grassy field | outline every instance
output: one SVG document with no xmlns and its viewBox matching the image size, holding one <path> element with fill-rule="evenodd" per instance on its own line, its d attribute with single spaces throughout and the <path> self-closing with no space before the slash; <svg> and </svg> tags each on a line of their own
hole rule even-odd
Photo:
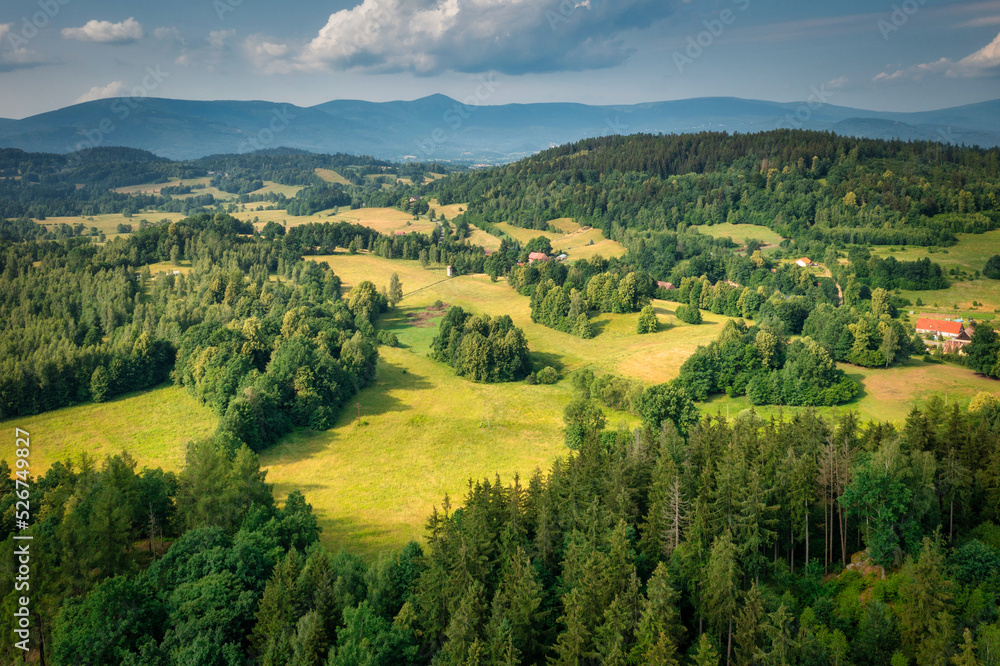
<svg viewBox="0 0 1000 666">
<path fill-rule="evenodd" d="M 370 554 L 423 537 L 423 523 L 447 492 L 456 506 L 463 499 L 468 480 L 499 475 L 507 483 L 517 471 L 525 481 L 535 468 L 547 469 L 555 458 L 569 452 L 561 442 L 562 412 L 570 393 L 560 386 L 493 385 L 475 384 L 455 377 L 450 368 L 430 360 L 414 350 L 381 348 L 377 382 L 357 396 L 363 418 L 359 425 L 355 406 L 346 409 L 336 427 L 326 432 L 294 434 L 261 456 L 278 498 L 299 487 L 313 506 L 323 528 L 322 539 L 327 546 Z M 485 413 L 491 427 L 479 427 Z"/>
<path fill-rule="evenodd" d="M 112 191 L 125 194 L 158 194 L 164 187 L 171 186 L 190 186 L 203 185 L 207 186 L 211 180 L 209 176 L 200 178 L 182 179 L 172 180 L 160 183 L 148 183 L 116 188 Z"/>
<path fill-rule="evenodd" d="M 717 336 L 726 318 L 706 313 L 704 325 L 692 326 L 678 322 L 673 316 L 675 304 L 659 301 L 654 302 L 664 328 L 659 333 L 642 336 L 635 335 L 638 314 L 603 314 L 593 318 L 599 336 L 586 340 L 531 322 L 529 299 L 518 294 L 507 286 L 503 280 L 493 283 L 486 275 L 464 276 L 448 279 L 442 266 L 425 270 L 415 261 L 390 261 L 363 252 L 354 256 L 345 254 L 314 259 L 327 262 L 342 280 L 346 290 L 361 280 L 372 279 L 379 289 L 393 271 L 399 275 L 406 296 L 401 306 L 406 311 L 425 308 L 437 300 L 494 316 L 508 313 L 516 325 L 524 329 L 532 352 L 538 362 L 565 372 L 584 367 L 628 375 L 654 384 L 677 377 L 680 365 L 699 345 L 708 343 Z"/>
<path fill-rule="evenodd" d="M 253 221 L 256 217 L 255 228 L 260 229 L 269 222 L 274 221 L 289 228 L 315 222 L 336 222 L 340 221 L 365 226 L 386 234 L 392 234 L 398 231 L 425 233 L 435 228 L 436 224 L 425 218 L 414 221 L 413 216 L 393 208 L 364 208 L 352 210 L 348 207 L 329 209 L 305 216 L 291 216 L 284 210 L 254 210 L 255 206 L 251 203 L 245 210 L 234 214 L 237 218 Z"/>
<path fill-rule="evenodd" d="M 328 169 L 320 168 L 316 168 L 315 172 L 319 177 L 328 182 L 344 185 L 350 185 L 349 181 L 335 171 Z"/>
<path fill-rule="evenodd" d="M 818 408 L 823 415 L 839 415 L 849 411 L 857 411 L 861 420 L 903 422 L 913 406 L 923 406 L 933 395 L 948 400 L 949 405 L 957 401 L 965 406 L 978 392 L 1000 393 L 1000 382 L 975 374 L 964 368 L 952 365 L 927 363 L 914 359 L 906 364 L 886 370 L 872 369 L 840 364 L 849 377 L 861 383 L 862 390 L 856 400 L 848 405 Z M 728 405 L 730 417 L 752 406 L 745 398 L 730 399 L 722 395 L 698 406 L 704 413 L 726 413 Z M 766 418 L 782 414 L 789 415 L 806 408 L 769 406 L 753 408 Z"/>
<path fill-rule="evenodd" d="M 756 239 L 768 244 L 778 245 L 784 238 L 766 226 L 741 224 L 722 223 L 713 225 L 700 225 L 692 228 L 703 234 L 716 238 L 723 238 L 728 237 L 738 244 L 745 244 L 748 239 Z"/>
<path fill-rule="evenodd" d="M 555 253 L 566 253 L 571 260 L 583 258 L 588 259 L 598 254 L 606 258 L 619 257 L 625 254 L 626 248 L 617 242 L 604 238 L 600 229 L 584 228 L 566 219 L 552 221 L 553 225 L 560 229 L 564 233 L 558 233 L 520 228 L 507 223 L 495 225 L 512 238 L 524 244 L 536 237 L 543 236 L 549 239 Z"/>
<path fill-rule="evenodd" d="M 174 221 L 182 219 L 187 216 L 180 213 L 175 213 L 151 211 L 137 214 L 131 217 L 127 217 L 121 214 L 109 214 L 90 216 L 49 217 L 43 220 L 34 220 L 40 224 L 47 226 L 58 225 L 64 223 L 71 226 L 82 223 L 89 230 L 94 226 L 109 238 L 119 235 L 117 231 L 118 224 L 129 224 L 137 231 L 140 220 L 145 219 L 149 222 L 157 222 L 163 219 Z"/>
<path fill-rule="evenodd" d="M 393 208 L 362 208 L 354 210 L 346 210 L 334 216 L 331 221 L 344 221 L 365 226 L 385 234 L 392 234 L 398 231 L 425 233 L 432 231 L 437 225 L 425 217 L 415 221 L 412 214 L 406 213 Z"/>
<path fill-rule="evenodd" d="M 872 247 L 872 253 L 884 258 L 891 256 L 901 261 L 911 261 L 927 258 L 940 265 L 947 272 L 954 268 L 971 275 L 982 270 L 988 258 L 1000 253 L 1000 229 L 982 234 L 958 234 L 959 241 L 955 246 L 937 249 L 932 253 L 928 247 L 912 246 Z M 995 309 L 1000 309 L 1000 281 L 985 278 L 960 280 L 951 277 L 952 286 L 945 290 L 925 291 L 905 291 L 901 294 L 913 302 L 919 297 L 925 305 L 913 308 L 922 312 L 981 318 L 985 312 L 992 316 Z M 983 306 L 973 306 L 972 301 L 979 301 Z"/>
<path fill-rule="evenodd" d="M 451 221 L 463 213 L 467 206 L 465 203 L 450 204 L 445 206 L 440 205 L 436 199 L 429 199 L 428 202 L 430 208 L 434 209 L 437 214 L 444 214 L 447 220 Z"/>
<path fill-rule="evenodd" d="M 127 194 L 158 194 L 166 186 L 204 186 L 194 190 L 190 194 L 178 195 L 171 195 L 178 200 L 204 194 L 211 194 L 218 200 L 229 200 L 236 199 L 237 195 L 222 191 L 209 185 L 212 177 L 200 177 L 202 178 L 182 179 L 173 180 L 162 183 L 150 183 L 116 188 L 112 191 Z M 302 188 L 301 186 L 282 185 L 271 181 L 263 181 L 264 187 L 255 191 L 254 194 L 280 193 L 290 198 L 295 196 Z"/>
<path fill-rule="evenodd" d="M 912 261 L 925 258 L 939 264 L 945 269 L 957 268 L 970 272 L 981 271 L 988 258 L 996 254 L 1000 254 L 1000 229 L 982 234 L 957 234 L 959 241 L 954 247 L 938 248 L 932 253 L 929 248 L 920 246 L 871 246 L 872 253 L 882 257 L 892 256 L 901 261 Z"/>
<path fill-rule="evenodd" d="M 181 387 L 166 386 L 116 398 L 101 404 L 89 403 L 32 416 L 2 421 L 2 428 L 6 431 L 18 426 L 32 435 L 31 468 L 33 475 L 42 475 L 55 461 L 76 460 L 84 453 L 98 460 L 126 449 L 135 459 L 140 469 L 145 466 L 177 471 L 183 466 L 186 442 L 209 436 L 215 429 L 219 420 L 211 411 L 201 405 Z"/>
<path fill-rule="evenodd" d="M 363 253 L 312 258 L 329 263 L 348 288 L 367 278 L 382 286 L 393 271 L 399 274 L 406 297 L 397 309 L 383 316 L 380 326 L 396 332 L 401 348 L 381 348 L 377 381 L 353 399 L 334 428 L 325 432 L 297 431 L 260 456 L 279 499 L 296 487 L 304 492 L 323 528 L 325 545 L 370 555 L 421 537 L 426 516 L 447 492 L 459 504 L 469 479 L 527 477 L 537 468 L 546 469 L 556 457 L 568 454 L 562 442 L 562 411 L 573 395 L 566 378 L 551 386 L 477 384 L 455 377 L 451 369 L 426 357 L 441 316 L 427 311 L 436 301 L 494 315 L 508 314 L 525 330 L 535 368 L 551 365 L 564 373 L 583 367 L 626 375 L 650 384 L 676 378 L 680 365 L 698 346 L 716 338 L 726 318 L 707 314 L 705 323 L 696 327 L 680 323 L 673 317 L 675 303 L 654 302 L 663 327 L 657 334 L 635 335 L 637 314 L 596 316 L 597 339 L 583 340 L 530 322 L 528 299 L 483 275 L 446 278 L 443 267 L 422 268 L 416 261 L 391 261 Z M 54 460 L 86 452 L 99 457 L 127 447 L 142 465 L 179 469 L 187 441 L 212 433 L 217 419 L 181 389 L 168 386 L 99 405 L 85 405 L 6 423 L 29 430 L 41 443 L 32 455 L 35 472 L 43 471 Z M 864 390 L 854 405 L 820 411 L 834 413 L 857 409 L 862 418 L 902 421 L 913 404 L 921 404 L 934 394 L 964 402 L 980 391 L 998 392 L 999 384 L 957 367 L 916 362 L 886 371 L 846 367 L 848 374 L 861 382 Z M 705 412 L 735 415 L 750 405 L 743 399 L 717 398 L 699 407 Z M 638 424 L 634 416 L 608 412 L 609 426 Z M 794 413 L 795 409 L 759 408 L 763 415 Z M 490 427 L 479 426 L 486 416 Z M 357 402 L 363 416 L 357 421 Z"/>
</svg>

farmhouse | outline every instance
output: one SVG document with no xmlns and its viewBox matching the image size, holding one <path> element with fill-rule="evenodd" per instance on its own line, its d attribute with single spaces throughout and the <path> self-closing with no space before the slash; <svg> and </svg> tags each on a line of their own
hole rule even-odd
<svg viewBox="0 0 1000 666">
<path fill-rule="evenodd" d="M 662 288 L 668 291 L 671 291 L 676 289 L 675 285 L 671 282 L 657 281 L 656 284 L 658 288 Z"/>
<path fill-rule="evenodd" d="M 550 259 L 548 255 L 544 253 L 538 252 L 531 252 L 528 257 L 529 263 L 533 263 L 536 261 L 549 261 Z"/>
<path fill-rule="evenodd" d="M 811 261 L 811 259 L 807 257 L 799 258 L 795 263 L 796 265 L 803 268 L 812 266 L 816 265 Z"/>
<path fill-rule="evenodd" d="M 964 353 L 963 350 L 964 346 L 970 343 L 972 334 L 974 332 L 974 328 L 970 327 L 971 328 L 963 328 L 962 332 L 955 338 L 945 341 L 943 345 L 943 351 L 946 353 L 954 353 L 959 354 Z"/>
<path fill-rule="evenodd" d="M 915 328 L 917 334 L 953 339 L 957 338 L 965 331 L 962 322 L 943 320 L 939 320 L 920 317 L 917 322 Z"/>
</svg>

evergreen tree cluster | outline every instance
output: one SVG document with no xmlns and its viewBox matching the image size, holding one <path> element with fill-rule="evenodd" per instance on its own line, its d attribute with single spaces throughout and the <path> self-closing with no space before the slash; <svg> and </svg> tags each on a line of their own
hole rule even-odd
<svg viewBox="0 0 1000 666">
<path fill-rule="evenodd" d="M 318 523 L 303 495 L 293 491 L 279 510 L 255 454 L 226 432 L 190 445 L 180 473 L 142 469 L 126 453 L 95 462 L 57 463 L 31 485 L 38 518 L 33 526 L 32 622 L 47 664 L 189 664 L 467 664 L 615 663 L 628 664 L 780 664 L 993 663 L 1000 641 L 1000 402 L 984 393 L 968 410 L 933 398 L 898 427 L 876 421 L 862 426 L 851 412 L 831 422 L 808 410 L 785 421 L 765 421 L 749 410 L 732 420 L 695 414 L 679 386 L 646 388 L 639 399 L 643 428 L 606 430 L 604 417 L 583 397 L 566 413 L 578 437 L 578 450 L 527 480 L 470 482 L 464 504 L 455 509 L 447 497 L 427 520 L 427 540 L 373 560 L 325 551 L 317 542 Z M 0 462 L 0 557 L 11 559 L 15 473 Z M 15 568 L 0 568 L 0 619 L 12 624 Z M 0 660 L 14 660 L 13 634 L 0 635 Z"/>
<path fill-rule="evenodd" d="M 795 241 L 823 241 L 841 244 L 946 244 L 955 241 L 957 232 L 980 233 L 998 226 L 996 173 L 1000 151 L 939 145 L 935 143 L 869 140 L 808 131 L 778 130 L 753 134 L 704 133 L 679 135 L 640 135 L 593 138 L 557 147 L 502 168 L 473 172 L 433 183 L 429 188 L 441 203 L 468 202 L 469 213 L 492 224 L 506 221 L 525 228 L 546 229 L 553 218 L 570 217 L 583 224 L 602 228 L 606 236 L 620 241 L 625 230 L 677 230 L 682 226 L 728 222 L 764 225 Z"/>
<path fill-rule="evenodd" d="M 734 396 L 746 395 L 753 405 L 831 406 L 848 402 L 858 393 L 859 386 L 837 367 L 829 352 L 817 342 L 807 337 L 791 342 L 767 326 L 748 326 L 741 320 L 729 320 L 716 340 L 709 345 L 700 347 L 681 367 L 679 381 L 695 399 L 704 400 L 710 395 L 721 392 Z"/>
<path fill-rule="evenodd" d="M 522 330 L 514 325 L 508 314 L 491 318 L 487 315 L 473 315 L 454 305 L 442 320 L 438 332 L 432 340 L 430 356 L 436 360 L 449 364 L 459 376 L 478 382 L 497 383 L 523 380 L 531 371 L 531 367 L 526 338 Z"/>
</svg>

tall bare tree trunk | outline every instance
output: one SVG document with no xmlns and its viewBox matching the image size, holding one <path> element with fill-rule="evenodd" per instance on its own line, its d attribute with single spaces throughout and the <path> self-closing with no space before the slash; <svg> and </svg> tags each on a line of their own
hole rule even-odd
<svg viewBox="0 0 1000 666">
<path fill-rule="evenodd" d="M 727 647 L 727 653 L 726 658 L 727 666 L 730 664 L 731 651 L 732 643 L 732 617 L 730 617 L 729 622 L 728 634 Z"/>
</svg>

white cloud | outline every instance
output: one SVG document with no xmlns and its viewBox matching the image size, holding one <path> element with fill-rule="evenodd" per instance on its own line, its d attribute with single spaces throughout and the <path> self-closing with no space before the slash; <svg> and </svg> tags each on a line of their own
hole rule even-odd
<svg viewBox="0 0 1000 666">
<path fill-rule="evenodd" d="M 89 20 L 84 26 L 77 28 L 64 28 L 61 33 L 64 38 L 112 44 L 133 42 L 143 37 L 144 33 L 141 24 L 131 17 L 117 24 L 107 21 Z"/>
<path fill-rule="evenodd" d="M 202 46 L 196 46 L 192 48 L 182 48 L 180 55 L 176 58 L 175 63 L 182 66 L 198 66 L 210 72 L 225 71 L 235 52 L 230 43 L 236 35 L 236 30 L 217 30 L 209 33 Z"/>
<path fill-rule="evenodd" d="M 0 48 L 0 72 L 6 72 L 30 68 L 50 63 L 48 59 L 41 54 L 16 43 L 17 36 L 14 32 L 14 24 L 0 24 L 0 43 L 10 37 L 8 48 Z"/>
<path fill-rule="evenodd" d="M 221 49 L 225 47 L 228 40 L 235 36 L 236 32 L 235 30 L 219 30 L 209 32 L 208 42 L 211 47 L 217 49 Z"/>
<path fill-rule="evenodd" d="M 836 90 L 840 90 L 845 88 L 849 86 L 851 82 L 848 76 L 842 76 L 836 78 L 829 81 L 825 84 L 827 88 Z"/>
<path fill-rule="evenodd" d="M 121 96 L 126 89 L 126 85 L 121 81 L 115 81 L 103 86 L 96 86 L 76 99 L 75 103 L 82 103 L 102 99 L 117 97 Z"/>
<path fill-rule="evenodd" d="M 449 70 L 465 72 L 495 71 L 511 74 L 560 71 L 579 71 L 617 65 L 627 60 L 634 50 L 626 46 L 625 33 L 646 28 L 672 14 L 679 0 L 618 0 L 614 2 L 592 2 L 588 0 L 568 0 L 545 2 L 534 0 L 364 0 L 354 7 L 333 13 L 319 33 L 294 56 L 284 54 L 269 59 L 267 53 L 256 52 L 258 67 L 310 69 L 365 69 L 371 71 L 409 71 L 429 75 Z"/>
<path fill-rule="evenodd" d="M 184 43 L 187 41 L 176 27 L 158 27 L 153 30 L 153 35 L 155 39 L 163 41 L 174 41 Z"/>
<path fill-rule="evenodd" d="M 969 20 L 959 24 L 955 27 L 964 28 L 973 28 L 986 27 L 1000 25 L 1000 16 L 988 16 Z"/>
<path fill-rule="evenodd" d="M 957 62 L 949 58 L 943 57 L 935 61 L 897 69 L 891 72 L 887 71 L 880 73 L 873 78 L 874 83 L 883 83 L 901 81 L 920 81 L 929 76 L 942 75 L 951 78 L 967 78 L 993 75 L 1000 73 L 1000 33 L 991 43 Z"/>
<path fill-rule="evenodd" d="M 285 58 L 291 49 L 287 44 L 276 42 L 262 35 L 251 35 L 244 40 L 243 47 L 247 56 L 257 69 L 265 73 L 285 73 L 295 68 Z"/>
</svg>

